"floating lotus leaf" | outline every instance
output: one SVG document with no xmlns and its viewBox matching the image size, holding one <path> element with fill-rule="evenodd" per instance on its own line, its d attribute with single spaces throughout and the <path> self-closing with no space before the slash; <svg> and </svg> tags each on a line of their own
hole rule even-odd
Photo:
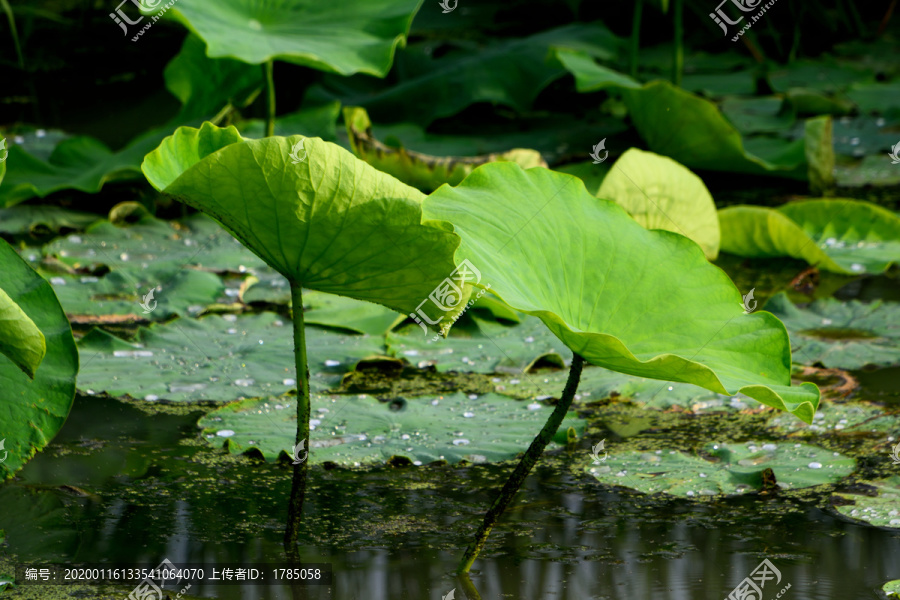
<svg viewBox="0 0 900 600">
<path fill-rule="evenodd" d="M 804 260 L 828 271 L 851 274 L 884 272 L 893 262 L 900 261 L 900 217 L 890 211 L 868 202 L 846 199 L 824 199 L 790 203 L 775 209 L 753 206 L 734 206 L 718 211 L 722 235 L 721 251 L 748 257 L 764 257 L 787 256 Z"/>
<path fill-rule="evenodd" d="M 633 375 L 695 384 L 718 393 L 732 395 L 740 392 L 770 406 L 788 410 L 808 422 L 813 416 L 819 393 L 812 383 L 790 388 L 790 346 L 785 327 L 769 312 L 744 313 L 740 293 L 721 270 L 707 262 L 700 248 L 687 238 L 664 231 L 648 231 L 636 223 L 617 204 L 592 197 L 577 178 L 539 168 L 524 171 L 510 163 L 492 163 L 478 168 L 457 187 L 442 186 L 425 201 L 425 216 L 451 222 L 463 241 L 457 256 L 481 268 L 482 286 L 491 285 L 491 292 L 515 309 L 541 318 L 553 333 L 592 364 Z"/>
<path fill-rule="evenodd" d="M 40 237 L 61 232 L 65 230 L 81 230 L 96 222 L 99 218 L 96 214 L 74 211 L 51 205 L 37 205 L 25 204 L 6 209 L 0 209 L 0 233 L 19 235 L 30 235 L 34 237 Z"/>
<path fill-rule="evenodd" d="M 242 398 L 281 394 L 297 387 L 293 361 L 285 360 L 293 351 L 290 322 L 270 312 L 256 315 L 233 316 L 211 316 L 201 319 L 181 319 L 139 330 L 135 342 L 128 342 L 97 329 L 85 336 L 78 344 L 83 366 L 79 378 L 79 388 L 94 393 L 104 392 L 114 396 L 126 395 L 149 401 L 164 400 L 178 402 L 203 401 L 228 401 Z M 360 359 L 383 354 L 383 340 L 370 336 L 346 335 L 308 326 L 306 332 L 309 356 L 310 386 L 315 391 L 326 390 L 338 383 L 342 374 L 353 369 Z"/>
<path fill-rule="evenodd" d="M 435 339 L 435 334 L 429 331 L 426 335 L 420 327 L 413 325 L 396 332 L 390 332 L 387 337 L 388 355 L 404 358 L 414 365 L 423 367 L 433 365 L 440 371 L 451 371 L 485 373 L 506 372 L 521 373 L 530 367 L 540 358 L 546 358 L 562 367 L 564 362 L 571 361 L 572 352 L 535 317 L 526 317 L 523 323 L 513 326 L 509 326 L 473 316 L 474 327 L 466 328 L 455 326 L 448 337 Z"/>
<path fill-rule="evenodd" d="M 866 365 L 890 366 L 900 364 L 900 303 L 877 301 L 865 303 L 854 300 L 845 303 L 832 298 L 817 300 L 804 309 L 795 306 L 782 291 L 767 302 L 765 309 L 781 318 L 790 333 L 796 362 L 809 365 L 819 363 L 828 368 L 859 369 Z"/>
<path fill-rule="evenodd" d="M 477 396 L 455 393 L 447 396 L 429 396 L 381 402 L 372 397 L 313 396 L 310 426 L 309 459 L 312 463 L 332 462 L 345 467 L 382 464 L 392 457 L 404 457 L 418 465 L 440 460 L 455 463 L 465 460 L 476 463 L 509 460 L 527 448 L 535 432 L 552 411 L 552 407 L 532 405 L 495 394 Z M 271 462 L 282 454 L 292 455 L 296 432 L 296 406 L 294 400 L 285 398 L 248 400 L 230 404 L 204 416 L 199 422 L 209 443 L 219 446 L 227 439 L 226 446 L 232 453 L 241 453 L 256 448 Z M 583 433 L 584 422 L 570 415 L 562 422 L 560 441 L 565 442 L 565 432 L 570 426 Z"/>
<path fill-rule="evenodd" d="M 263 262 L 244 247 L 212 219 L 201 213 L 183 220 L 170 222 L 142 215 L 134 224 L 122 219 L 115 224 L 106 220 L 99 221 L 82 233 L 58 238 L 43 248 L 43 254 L 74 268 L 95 268 L 102 265 L 141 281 L 156 277 L 162 283 L 176 276 L 185 266 L 216 271 L 240 271 L 262 266 Z"/>
<path fill-rule="evenodd" d="M 876 405 L 863 402 L 845 403 L 823 402 L 814 416 L 812 424 L 806 424 L 793 419 L 785 419 L 783 415 L 775 415 L 766 425 L 780 434 L 792 434 L 799 433 L 820 436 L 823 432 L 844 433 L 851 435 L 857 435 L 865 433 L 887 433 L 897 429 L 900 424 L 900 416 L 885 414 L 884 410 Z"/>
<path fill-rule="evenodd" d="M 892 476 L 885 479 L 873 481 L 862 481 L 857 483 L 867 486 L 872 486 L 865 492 L 847 492 L 834 494 L 846 502 L 835 505 L 835 509 L 841 514 L 852 519 L 863 521 L 875 526 L 900 529 L 900 476 Z M 886 455 L 883 460 L 890 460 Z"/>
<path fill-rule="evenodd" d="M 660 450 L 644 452 L 631 451 L 620 453 L 610 452 L 607 460 L 586 466 L 586 470 L 602 483 L 632 488 L 644 493 L 662 493 L 691 497 L 740 494 L 757 491 L 764 487 L 765 469 L 772 469 L 778 486 L 784 489 L 793 489 L 834 483 L 853 472 L 856 463 L 853 459 L 815 446 L 802 444 L 760 442 L 747 442 L 738 444 L 707 444 L 702 448 L 705 458 L 671 450 Z"/>
</svg>

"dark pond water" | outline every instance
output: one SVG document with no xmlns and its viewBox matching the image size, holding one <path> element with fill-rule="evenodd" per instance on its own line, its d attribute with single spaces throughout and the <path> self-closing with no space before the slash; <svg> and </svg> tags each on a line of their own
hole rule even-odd
<svg viewBox="0 0 900 600">
<path fill-rule="evenodd" d="M 605 487 L 581 473 L 590 445 L 584 440 L 576 448 L 557 451 L 540 464 L 494 532 L 471 580 L 481 598 L 585 600 L 614 599 L 722 599 L 765 558 L 783 575 L 777 590 L 770 582 L 763 597 L 768 600 L 789 583 L 784 599 L 878 599 L 882 583 L 900 577 L 900 533 L 856 524 L 816 507 L 828 505 L 829 491 L 692 501 L 651 497 Z M 8 562 L 113 562 L 155 565 L 165 557 L 175 563 L 284 563 L 281 544 L 290 480 L 288 468 L 245 456 L 230 457 L 197 441 L 196 420 L 200 412 L 148 415 L 132 405 L 100 398 L 79 397 L 64 429 L 50 447 L 26 466 L 16 481 L 0 486 L 0 527 L 7 532 Z M 302 532 L 304 562 L 332 562 L 335 581 L 331 587 L 193 586 L 191 595 L 226 599 L 327 598 L 368 600 L 441 599 L 455 588 L 455 598 L 467 598 L 452 571 L 508 466 L 438 466 L 352 471 L 317 467 L 313 467 Z M 8 593 L 10 598 L 124 598 L 128 591 L 30 586 Z"/>
</svg>

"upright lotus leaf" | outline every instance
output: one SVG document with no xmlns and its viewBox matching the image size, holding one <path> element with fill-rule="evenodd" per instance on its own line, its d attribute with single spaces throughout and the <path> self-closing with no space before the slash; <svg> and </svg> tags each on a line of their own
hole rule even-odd
<svg viewBox="0 0 900 600">
<path fill-rule="evenodd" d="M 235 128 L 221 129 L 206 123 L 201 129 L 181 128 L 146 158 L 143 169 L 153 187 L 215 217 L 228 231 L 290 281 L 312 289 L 378 303 L 408 315 L 454 271 L 453 253 L 459 241 L 446 224 L 422 222 L 421 193 L 366 164 L 338 146 L 316 138 L 280 137 L 243 141 Z M 302 143 L 306 158 L 295 163 L 291 156 L 295 145 Z"/>
<path fill-rule="evenodd" d="M 0 207 L 11 206 L 36 196 L 42 198 L 57 191 L 72 189 L 95 194 L 108 182 L 140 178 L 140 163 L 146 154 L 154 149 L 178 125 L 197 124 L 204 118 L 211 118 L 229 102 L 241 107 L 251 100 L 262 85 L 261 69 L 233 60 L 208 58 L 202 41 L 190 35 L 179 53 L 167 66 L 165 72 L 166 87 L 182 104 L 181 110 L 169 123 L 141 134 L 121 149 L 114 151 L 101 141 L 87 136 L 69 136 L 60 132 L 38 130 L 35 135 L 22 135 L 23 143 L 17 143 L 11 150 L 9 179 L 0 190 Z M 44 148 L 51 142 L 50 151 Z"/>
<path fill-rule="evenodd" d="M 190 34 L 185 40 L 180 52 L 166 67 L 164 74 L 167 88 L 183 105 L 179 114 L 173 121 L 177 124 L 188 124 L 192 118 L 210 118 L 229 102 L 240 108 L 254 98 L 264 85 L 262 71 L 257 67 L 232 59 L 214 59 L 207 57 L 205 43 L 196 36 Z"/>
<path fill-rule="evenodd" d="M 720 240 L 718 218 L 713 198 L 700 178 L 684 167 L 671 159 L 637 149 L 631 148 L 613 164 L 611 171 L 604 179 L 596 195 L 600 198 L 612 200 L 621 206 L 639 223 L 649 229 L 661 229 L 681 234 L 696 242 L 710 260 L 715 260 L 718 254 Z"/>
<path fill-rule="evenodd" d="M 216 2 L 183 2 L 175 4 L 168 13 L 184 24 L 206 42 L 210 58 L 230 57 L 254 65 L 276 59 L 343 75 L 365 73 L 381 77 L 387 75 L 397 46 L 404 45 L 413 18 L 423 0 L 352 0 L 348 2 L 316 2 L 312 0 L 220 0 Z"/>
<path fill-rule="evenodd" d="M 456 188 L 442 186 L 424 202 L 426 217 L 450 221 L 462 239 L 458 255 L 478 265 L 492 292 L 515 309 L 540 317 L 553 333 L 588 362 L 620 372 L 657 379 L 691 383 L 722 394 L 743 393 L 767 405 L 787 410 L 809 423 L 818 402 L 818 390 L 812 383 L 790 388 L 791 351 L 786 329 L 774 316 L 766 312 L 744 313 L 740 293 L 721 270 L 707 262 L 700 248 L 687 238 L 664 231 L 643 229 L 617 204 L 592 197 L 576 177 L 538 168 L 525 171 L 510 163 L 492 163 L 478 168 Z"/>
<path fill-rule="evenodd" d="M 0 286 L 0 353 L 9 359 L 32 379 L 46 352 L 46 344 L 44 336 L 34 322 L 10 296 Z"/>
<path fill-rule="evenodd" d="M 630 116 L 637 130 L 652 151 L 668 156 L 692 169 L 774 175 L 803 180 L 808 176 L 803 141 L 775 145 L 762 156 L 753 154 L 747 150 L 739 132 L 725 118 L 714 103 L 676 87 L 665 81 L 653 81 L 638 89 L 626 89 L 623 93 Z"/>
<path fill-rule="evenodd" d="M 575 78 L 578 91 L 591 92 L 603 89 L 611 89 L 621 92 L 633 123 L 652 151 L 670 157 L 692 169 L 775 175 L 802 180 L 807 178 L 803 141 L 789 142 L 773 140 L 756 147 L 765 152 L 758 154 L 747 149 L 740 133 L 723 115 L 714 103 L 662 80 L 653 81 L 643 85 L 629 77 L 597 64 L 586 52 L 565 48 L 554 48 L 554 56 Z"/>
<path fill-rule="evenodd" d="M 566 45 L 610 61 L 617 60 L 625 43 L 600 22 L 592 23 L 573 23 L 520 38 L 495 39 L 479 47 L 473 47 L 469 44 L 438 55 L 434 53 L 432 39 L 411 47 L 397 57 L 397 81 L 389 84 L 347 81 L 333 77 L 325 79 L 324 88 L 315 89 L 314 96 L 341 100 L 344 105 L 365 107 L 376 122 L 409 121 L 425 126 L 440 118 L 454 115 L 472 104 L 483 102 L 508 106 L 520 113 L 526 113 L 540 93 L 551 83 L 564 75 L 566 71 L 556 62 L 547 59 L 552 46 Z"/>
<path fill-rule="evenodd" d="M 746 257 L 764 257 L 787 256 L 804 260 L 826 270 L 843 274 L 882 273 L 894 262 L 900 261 L 900 217 L 888 210 L 867 202 L 848 199 L 824 199 L 789 203 L 776 209 L 744 205 L 729 207 L 718 212 L 722 235 L 722 251 Z"/>
<path fill-rule="evenodd" d="M 75 379 L 78 369 L 78 358 L 71 329 L 49 283 L 34 272 L 7 243 L 0 241 L 0 283 L 5 297 L 12 301 L 28 316 L 45 340 L 46 353 L 32 377 L 3 353 L 0 358 L 0 438 L 3 442 L 4 459 L 0 464 L 0 480 L 8 478 L 17 471 L 38 451 L 44 448 L 61 428 L 69 413 L 75 393 Z"/>
<path fill-rule="evenodd" d="M 371 123 L 365 109 L 354 107 L 345 107 L 343 113 L 351 146 L 357 156 L 381 171 L 391 174 L 407 184 L 426 192 L 432 191 L 444 183 L 454 185 L 459 183 L 479 165 L 497 161 L 513 161 L 524 168 L 547 165 L 538 151 L 527 149 L 513 149 L 506 152 L 471 157 L 431 156 L 402 148 L 391 148 L 372 136 Z"/>
<path fill-rule="evenodd" d="M 833 131 L 832 120 L 830 116 L 822 116 L 805 121 L 805 129 L 807 142 L 806 147 L 806 156 L 811 193 L 817 195 L 825 195 L 833 189 L 835 185 L 834 169 L 835 165 L 835 156 L 833 140 Z"/>
<path fill-rule="evenodd" d="M 560 47 L 551 48 L 552 57 L 557 59 L 575 78 L 577 92 L 587 93 L 605 89 L 611 87 L 618 87 L 632 89 L 640 89 L 642 84 L 631 77 L 599 64 L 586 52 Z"/>
</svg>

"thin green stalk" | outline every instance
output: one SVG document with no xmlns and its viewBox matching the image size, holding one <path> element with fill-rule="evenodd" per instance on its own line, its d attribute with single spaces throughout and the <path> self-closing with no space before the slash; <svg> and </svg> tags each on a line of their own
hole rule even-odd
<svg viewBox="0 0 900 600">
<path fill-rule="evenodd" d="M 468 547 L 456 573 L 468 573 L 485 543 L 490 532 L 517 492 L 546 447 L 557 431 L 573 400 L 579 384 L 584 362 L 583 358 L 577 352 L 573 357 L 566 386 L 558 403 L 537 437 L 533 441 L 485 515 L 483 522 L 476 534 L 474 543 Z"/>
<path fill-rule="evenodd" d="M 275 126 L 276 104 L 274 80 L 274 63 L 272 59 L 263 64 L 266 83 L 267 101 L 266 137 L 272 137 L 275 133 Z"/>
<path fill-rule="evenodd" d="M 684 35 L 683 20 L 683 4 L 684 0 L 674 0 L 673 8 L 674 16 L 674 51 L 673 72 L 672 76 L 673 84 L 680 87 L 681 85 L 684 61 L 684 56 L 683 39 Z"/>
<path fill-rule="evenodd" d="M 14 45 L 17 53 L 18 61 L 20 68 L 24 70 L 25 69 L 24 56 L 21 48 L 16 25 L 12 10 L 7 0 L 0 0 L 0 5 L 6 14 L 9 23 Z"/>
<path fill-rule="evenodd" d="M 294 350 L 297 387 L 297 430 L 295 444 L 309 441 L 310 401 L 309 379 L 301 287 L 300 283 L 290 282 L 294 341 Z M 304 460 L 300 464 L 294 465 L 291 494 L 288 513 L 288 520 L 284 540 L 284 545 L 287 556 L 296 558 L 298 537 L 308 470 L 308 461 Z M 305 443 L 305 449 L 309 452 L 309 444 Z"/>
<path fill-rule="evenodd" d="M 637 76 L 638 62 L 638 56 L 640 44 L 640 31 L 642 15 L 643 0 L 635 0 L 635 4 L 633 16 L 632 31 L 630 42 L 630 53 L 629 58 L 630 74 L 633 78 Z"/>
</svg>

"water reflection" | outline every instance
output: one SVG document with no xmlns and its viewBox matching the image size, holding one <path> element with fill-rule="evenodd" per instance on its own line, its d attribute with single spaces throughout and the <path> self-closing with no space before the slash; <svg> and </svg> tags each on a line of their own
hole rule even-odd
<svg viewBox="0 0 900 600">
<path fill-rule="evenodd" d="M 313 467 L 302 529 L 301 562 L 333 562 L 335 583 L 331 588 L 195 585 L 191 594 L 226 599 L 441 599 L 454 589 L 456 598 L 500 598 L 577 600 L 665 598 L 675 600 L 722 599 L 766 557 L 780 570 L 791 600 L 830 598 L 875 598 L 883 582 L 900 577 L 900 533 L 841 520 L 816 506 L 827 506 L 828 494 L 808 494 L 802 497 L 747 497 L 689 502 L 610 490 L 589 479 L 546 467 L 538 468 L 494 532 L 473 571 L 470 586 L 452 573 L 506 470 L 495 467 L 394 469 L 354 472 Z M 18 561 L 115 562 L 157 564 L 165 557 L 174 563 L 285 562 L 281 541 L 291 477 L 289 468 L 240 457 L 226 457 L 194 443 L 196 414 L 146 416 L 130 406 L 95 398 L 79 398 L 67 425 L 48 451 L 35 458 L 16 481 L 0 486 L 0 529 L 7 531 L 7 549 Z M 574 464 L 588 456 L 588 448 L 566 459 Z M 765 600 L 778 593 L 765 587 Z"/>
</svg>

